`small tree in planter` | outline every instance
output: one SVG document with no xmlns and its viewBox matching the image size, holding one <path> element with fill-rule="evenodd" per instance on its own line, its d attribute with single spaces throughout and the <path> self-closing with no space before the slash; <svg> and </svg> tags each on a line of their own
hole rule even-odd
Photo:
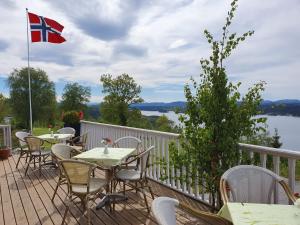
<svg viewBox="0 0 300 225">
<path fill-rule="evenodd" d="M 62 119 L 64 123 L 64 127 L 70 127 L 74 128 L 76 132 L 75 136 L 79 136 L 80 134 L 80 113 L 79 113 L 75 111 L 68 111 L 63 114 L 63 118 Z"/>
<path fill-rule="evenodd" d="M 11 154 L 11 153 L 10 149 L 6 146 L 4 145 L 0 145 L 0 159 L 5 160 L 3 159 L 8 159 L 8 158 Z"/>
<path fill-rule="evenodd" d="M 255 85 L 242 97 L 238 90 L 241 83 L 235 84 L 229 82 L 224 65 L 224 61 L 239 44 L 255 32 L 249 31 L 240 36 L 235 33 L 229 34 L 228 29 L 234 16 L 234 13 L 237 8 L 237 0 L 233 0 L 225 24 L 222 29 L 222 37 L 220 41 L 214 40 L 212 34 L 206 30 L 204 32 L 206 39 L 211 46 L 212 52 L 209 58 L 200 60 L 202 71 L 200 83 L 191 78 L 192 86 L 186 85 L 184 89 L 187 101 L 185 114 L 179 117 L 184 127 L 181 137 L 181 144 L 179 149 L 174 143 L 170 145 L 170 164 L 174 165 L 175 169 L 180 170 L 184 167 L 185 171 L 181 176 L 177 178 L 188 183 L 192 180 L 200 185 L 205 181 L 204 191 L 210 193 L 213 207 L 220 206 L 219 184 L 221 175 L 229 168 L 237 164 L 240 158 L 240 152 L 238 148 L 238 143 L 241 137 L 254 134 L 263 128 L 258 125 L 265 122 L 265 118 L 253 117 L 259 113 L 259 106 L 262 99 L 260 94 L 264 89 L 264 82 L 260 82 Z"/>
</svg>

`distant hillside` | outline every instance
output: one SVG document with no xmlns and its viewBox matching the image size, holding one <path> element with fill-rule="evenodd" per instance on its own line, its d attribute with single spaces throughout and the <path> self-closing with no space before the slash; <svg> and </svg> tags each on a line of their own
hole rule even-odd
<svg viewBox="0 0 300 225">
<path fill-rule="evenodd" d="M 300 118 L 300 100 L 292 99 L 285 99 L 281 100 L 273 101 L 268 100 L 264 100 L 261 105 L 262 114 L 275 115 L 284 115 L 299 116 Z M 185 111 L 186 102 L 180 101 L 176 101 L 178 102 L 163 103 L 165 102 L 154 102 L 148 103 L 132 104 L 131 106 L 132 108 L 136 108 L 141 110 L 150 111 L 156 111 L 163 112 L 179 110 L 181 112 Z"/>
</svg>

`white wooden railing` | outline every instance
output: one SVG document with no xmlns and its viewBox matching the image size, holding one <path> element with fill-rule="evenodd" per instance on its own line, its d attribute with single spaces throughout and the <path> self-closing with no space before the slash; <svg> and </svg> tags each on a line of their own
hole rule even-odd
<svg viewBox="0 0 300 225">
<path fill-rule="evenodd" d="M 178 141 L 179 134 L 163 132 L 151 130 L 120 126 L 86 121 L 81 121 L 81 133 L 88 133 L 87 149 L 89 149 L 97 146 L 101 146 L 101 138 L 108 137 L 114 140 L 124 136 L 133 136 L 142 140 L 142 144 L 144 147 L 155 146 L 155 150 L 150 158 L 150 167 L 148 171 L 148 177 L 170 188 L 181 192 L 195 199 L 204 201 L 205 202 L 210 202 L 209 195 L 204 192 L 204 183 L 198 181 L 198 176 L 191 178 L 190 182 L 174 178 L 185 174 L 185 170 L 184 166 L 181 170 L 175 170 L 169 163 L 169 143 L 172 141 L 179 146 L 179 139 Z M 280 175 L 280 159 L 284 158 L 288 159 L 288 179 L 289 185 L 293 191 L 300 191 L 295 189 L 295 169 L 296 161 L 300 159 L 300 151 L 295 151 L 280 149 L 266 147 L 246 144 L 240 144 L 240 150 L 248 154 L 250 158 L 253 158 L 255 152 L 260 155 L 260 166 L 265 167 L 267 166 L 267 155 L 271 156 L 273 160 L 273 170 L 275 173 Z M 161 179 L 162 165 L 159 163 L 154 163 L 163 158 L 167 161 L 166 167 L 167 179 L 163 180 Z M 278 192 L 276 189 L 276 195 L 275 200 L 278 201 Z"/>
</svg>

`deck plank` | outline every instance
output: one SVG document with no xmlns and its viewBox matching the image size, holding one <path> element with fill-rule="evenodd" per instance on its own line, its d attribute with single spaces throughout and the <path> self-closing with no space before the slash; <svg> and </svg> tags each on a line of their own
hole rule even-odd
<svg viewBox="0 0 300 225">
<path fill-rule="evenodd" d="M 12 201 L 12 206 L 13 208 L 16 221 L 17 224 L 24 225 L 28 224 L 27 218 L 24 209 L 23 204 L 21 200 L 19 190 L 17 185 L 15 181 L 14 175 L 14 171 L 12 170 L 8 160 L 6 160 L 5 162 L 4 160 L 4 165 L 7 176 L 7 180 L 10 191 L 10 193 Z"/>
<path fill-rule="evenodd" d="M 23 179 L 22 175 L 18 169 L 15 169 L 15 162 L 13 157 L 12 160 L 9 160 L 10 165 L 12 170 L 14 170 L 13 174 L 14 174 L 15 181 L 18 188 L 20 197 L 22 202 L 22 205 L 24 209 L 25 215 L 26 213 L 27 220 L 29 224 L 40 224 L 39 219 L 36 212 L 26 185 Z"/>
<path fill-rule="evenodd" d="M 24 168 L 25 160 L 22 159 L 18 169 L 15 168 L 17 156 L 15 155 L 8 160 L 0 161 L 0 225 L 15 225 L 31 224 L 35 225 L 42 224 L 56 225 L 61 224 L 63 215 L 66 208 L 66 200 L 67 190 L 66 185 L 60 186 L 53 202 L 51 200 L 58 178 L 58 173 L 57 169 L 46 167 L 42 168 L 42 173 L 40 176 L 38 170 L 29 169 L 27 176 L 24 175 Z M 152 214 L 147 212 L 143 196 L 133 191 L 126 191 L 129 198 L 126 202 L 116 204 L 115 212 L 111 212 L 107 209 L 95 210 L 95 206 L 101 199 L 97 199 L 95 203 L 90 203 L 91 213 L 91 223 L 94 225 L 138 225 L 142 224 L 153 225 L 158 225 Z M 199 207 L 200 209 L 207 210 L 206 206 L 183 195 L 159 184 L 155 182 L 150 183 L 156 196 L 161 195 L 175 197 L 189 205 Z M 71 203 L 66 223 L 71 225 L 86 224 L 87 220 L 80 205 Z M 177 214 L 178 224 L 183 225 L 194 224 L 192 217 L 183 212 L 178 209 Z M 149 205 L 151 205 L 152 199 L 150 193 L 146 193 Z M 97 171 L 96 176 L 103 177 L 105 173 Z"/>
<path fill-rule="evenodd" d="M 0 161 L 1 166 L 0 171 L 1 175 L 0 173 L 1 180 L 0 182 L 1 188 L 1 192 L 3 207 L 4 225 L 15 225 L 16 223 L 15 217 L 14 215 L 13 208 L 11 200 L 10 192 L 9 187 L 7 181 L 7 175 L 4 164 L 5 163 L 5 159 L 4 161 Z"/>
</svg>

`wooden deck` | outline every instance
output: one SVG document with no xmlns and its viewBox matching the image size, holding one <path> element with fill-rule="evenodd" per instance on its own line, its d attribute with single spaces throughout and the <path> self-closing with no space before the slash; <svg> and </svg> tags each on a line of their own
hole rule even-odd
<svg viewBox="0 0 300 225">
<path fill-rule="evenodd" d="M 24 176 L 24 160 L 19 165 L 19 169 L 16 169 L 17 154 L 6 160 L 0 161 L 0 225 L 13 225 L 18 224 L 22 225 L 51 224 L 61 224 L 63 215 L 65 208 L 66 186 L 59 188 L 58 193 L 52 203 L 51 198 L 53 194 L 57 179 L 57 169 L 46 167 L 42 168 L 42 174 L 40 177 L 38 171 L 29 170 L 27 176 Z M 147 212 L 143 198 L 138 194 L 133 191 L 128 193 L 129 200 L 127 202 L 116 204 L 116 212 L 110 212 L 104 209 L 95 211 L 95 202 L 92 206 L 91 218 L 92 224 L 109 225 L 119 224 L 124 225 L 135 224 L 133 225 L 144 224 L 157 224 L 152 215 Z M 161 195 L 174 197 L 199 209 L 208 210 L 206 206 L 154 182 L 150 182 L 153 188 L 156 196 Z M 82 210 L 80 205 L 73 204 L 70 209 L 67 219 L 67 224 L 86 224 L 86 219 L 82 214 Z M 178 224 L 184 224 L 188 225 L 195 224 L 199 224 L 196 220 L 184 212 L 177 210 Z M 148 200 L 150 204 L 152 200 L 149 193 Z M 97 176 L 104 176 L 104 174 L 98 173 Z"/>
</svg>

